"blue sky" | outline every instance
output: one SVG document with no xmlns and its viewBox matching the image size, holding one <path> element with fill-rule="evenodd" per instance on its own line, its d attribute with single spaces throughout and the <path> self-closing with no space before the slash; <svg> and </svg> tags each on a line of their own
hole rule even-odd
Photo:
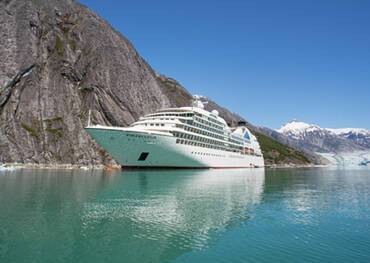
<svg viewBox="0 0 370 263">
<path fill-rule="evenodd" d="M 370 129 L 370 1 L 364 0 L 331 1 L 327 0 L 269 0 L 192 1 L 180 1 L 166 0 L 148 1 L 82 0 L 81 2 L 103 17 L 130 40 L 139 52 L 157 72 L 173 77 L 182 83 L 192 94 L 206 95 L 232 111 L 237 112 L 256 125 L 277 128 L 291 119 L 297 119 L 325 127 L 361 127 Z"/>
</svg>

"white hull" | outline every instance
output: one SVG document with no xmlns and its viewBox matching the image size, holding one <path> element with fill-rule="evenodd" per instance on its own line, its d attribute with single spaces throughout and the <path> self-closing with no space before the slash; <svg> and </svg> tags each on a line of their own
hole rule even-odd
<svg viewBox="0 0 370 263">
<path fill-rule="evenodd" d="M 118 162 L 125 167 L 156 167 L 189 168 L 239 168 L 260 167 L 264 166 L 263 156 L 249 155 L 189 145 L 180 144 L 176 144 L 176 138 L 171 135 L 134 130 L 129 128 L 123 128 L 119 129 L 106 127 L 96 127 L 92 126 L 85 129 L 94 139 L 97 143 L 101 146 Z"/>
</svg>

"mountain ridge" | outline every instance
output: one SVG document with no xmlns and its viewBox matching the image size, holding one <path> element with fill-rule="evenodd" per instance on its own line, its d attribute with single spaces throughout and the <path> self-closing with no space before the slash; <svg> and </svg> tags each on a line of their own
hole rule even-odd
<svg viewBox="0 0 370 263">
<path fill-rule="evenodd" d="M 314 124 L 310 124 L 295 120 L 287 123 L 275 131 L 291 139 L 296 140 L 300 148 L 316 152 L 331 153 L 361 151 L 370 149 L 370 131 L 359 128 L 339 128 L 341 129 L 323 128 Z"/>
</svg>

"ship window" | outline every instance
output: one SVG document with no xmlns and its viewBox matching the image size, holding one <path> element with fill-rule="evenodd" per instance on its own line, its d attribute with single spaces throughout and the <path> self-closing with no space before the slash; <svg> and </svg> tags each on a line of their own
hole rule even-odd
<svg viewBox="0 0 370 263">
<path fill-rule="evenodd" d="M 149 154 L 148 152 L 142 152 L 139 157 L 138 160 L 139 161 L 145 161 Z"/>
</svg>

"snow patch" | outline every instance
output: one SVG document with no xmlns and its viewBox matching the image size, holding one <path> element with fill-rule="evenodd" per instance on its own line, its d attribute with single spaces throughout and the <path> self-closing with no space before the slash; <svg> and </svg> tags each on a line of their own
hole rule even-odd
<svg viewBox="0 0 370 263">
<path fill-rule="evenodd" d="M 357 135 L 370 135 L 370 131 L 366 130 L 367 129 L 357 128 L 346 128 L 334 129 L 330 129 L 328 128 L 327 130 L 335 134 L 336 135 L 343 135 L 351 133 Z"/>
</svg>

